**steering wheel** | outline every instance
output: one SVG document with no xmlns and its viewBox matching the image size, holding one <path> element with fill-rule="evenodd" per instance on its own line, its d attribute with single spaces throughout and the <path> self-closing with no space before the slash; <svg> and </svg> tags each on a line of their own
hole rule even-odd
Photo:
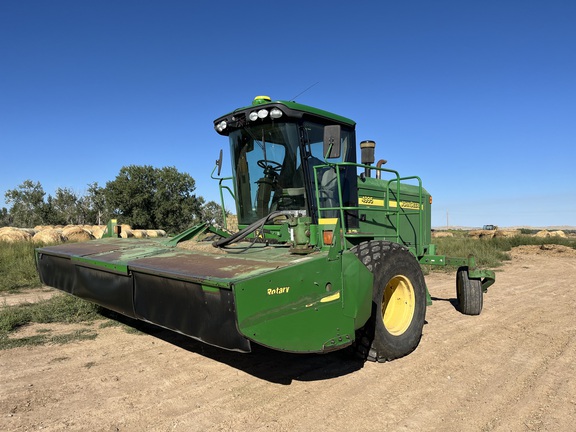
<svg viewBox="0 0 576 432">
<path fill-rule="evenodd" d="M 267 169 L 271 169 L 275 172 L 277 173 L 281 172 L 282 164 L 272 160 L 266 160 L 262 159 L 264 160 L 258 160 L 257 163 L 258 166 L 265 170 Z"/>
</svg>

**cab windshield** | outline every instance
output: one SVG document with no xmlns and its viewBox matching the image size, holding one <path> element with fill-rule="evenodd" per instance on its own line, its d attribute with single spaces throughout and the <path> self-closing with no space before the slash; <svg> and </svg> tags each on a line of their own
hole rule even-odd
<svg viewBox="0 0 576 432">
<path fill-rule="evenodd" d="M 277 210 L 302 210 L 298 213 L 303 215 L 308 207 L 300 152 L 298 127 L 295 123 L 283 122 L 276 122 L 269 124 L 251 125 L 231 132 L 229 136 L 234 165 L 233 166 L 234 176 L 236 180 L 235 191 L 239 214 L 238 219 L 240 224 L 249 224 Z"/>
</svg>

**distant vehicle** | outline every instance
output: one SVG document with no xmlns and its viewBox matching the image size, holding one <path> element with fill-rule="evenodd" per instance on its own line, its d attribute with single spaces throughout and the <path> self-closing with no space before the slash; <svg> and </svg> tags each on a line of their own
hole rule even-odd
<svg viewBox="0 0 576 432">
<path fill-rule="evenodd" d="M 496 230 L 497 228 L 497 226 L 495 225 L 484 225 L 483 228 L 483 230 Z"/>
</svg>

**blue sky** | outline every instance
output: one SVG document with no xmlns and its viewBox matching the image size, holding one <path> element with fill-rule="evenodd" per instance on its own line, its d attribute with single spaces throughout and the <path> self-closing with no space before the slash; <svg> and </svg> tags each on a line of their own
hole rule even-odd
<svg viewBox="0 0 576 432">
<path fill-rule="evenodd" d="M 357 140 L 373 139 L 377 142 L 376 156 L 404 175 L 419 175 L 434 199 L 432 226 L 455 225 L 576 225 L 576 2 L 571 0 L 393 1 L 305 1 L 275 2 L 254 0 L 249 2 L 2 0 L 0 4 L 0 207 L 6 206 L 3 194 L 28 179 L 40 182 L 49 195 L 62 186 L 83 194 L 88 184 L 96 181 L 102 186 L 114 179 L 123 165 L 173 166 L 196 179 L 196 192 L 207 200 L 218 200 L 217 184 L 209 177 L 219 150 L 224 148 L 228 168 L 227 141 L 213 130 L 213 120 L 263 94 L 279 100 L 290 100 L 313 84 L 296 101 L 338 113 L 357 121 Z"/>
</svg>

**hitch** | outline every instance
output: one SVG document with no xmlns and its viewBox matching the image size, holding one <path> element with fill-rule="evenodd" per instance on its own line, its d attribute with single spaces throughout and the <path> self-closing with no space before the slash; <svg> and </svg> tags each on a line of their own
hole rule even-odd
<svg viewBox="0 0 576 432">
<path fill-rule="evenodd" d="M 482 290 L 485 294 L 489 287 L 495 283 L 495 274 L 493 270 L 483 269 L 477 269 L 474 256 L 470 255 L 468 258 L 468 274 L 470 279 L 481 279 Z"/>
</svg>

